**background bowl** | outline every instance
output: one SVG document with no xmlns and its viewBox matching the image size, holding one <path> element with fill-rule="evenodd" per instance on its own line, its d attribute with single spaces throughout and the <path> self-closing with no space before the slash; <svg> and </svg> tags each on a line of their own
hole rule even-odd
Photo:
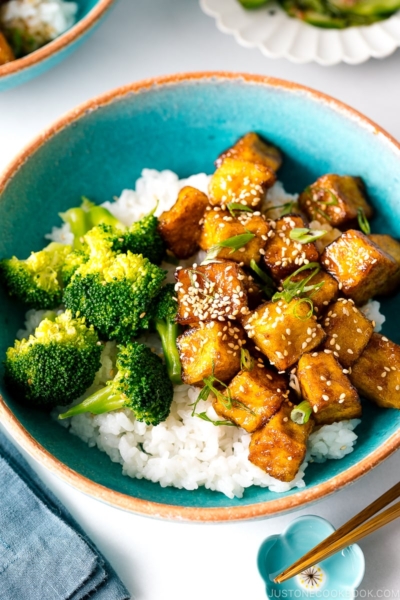
<svg viewBox="0 0 400 600">
<path fill-rule="evenodd" d="M 313 26 L 298 19 L 292 18 L 275 2 L 256 10 L 245 10 L 237 0 L 200 0 L 200 5 L 205 13 L 215 18 L 220 31 L 233 35 L 239 44 L 249 48 L 256 47 L 268 58 L 285 58 L 295 63 L 316 62 L 327 67 L 342 62 L 350 64 L 360 64 L 371 58 L 385 58 L 394 52 L 400 45 L 400 11 L 387 19 L 368 26 L 353 27 L 345 29 L 326 29 Z"/>
<path fill-rule="evenodd" d="M 32 53 L 24 57 L 0 66 L 0 92 L 9 89 L 26 82 L 54 67 L 82 44 L 95 29 L 116 0 L 74 0 L 79 6 L 75 25 L 46 45 Z"/>
<path fill-rule="evenodd" d="M 364 178 L 378 215 L 373 224 L 374 230 L 400 235 L 400 146 L 378 127 L 356 112 L 331 98 L 297 85 L 269 78 L 238 74 L 206 73 L 173 76 L 149 80 L 119 89 L 87 103 L 61 119 L 31 144 L 14 162 L 0 180 L 0 257 L 23 256 L 44 246 L 43 235 L 59 222 L 58 213 L 78 203 L 83 194 L 100 203 L 119 194 L 123 188 L 132 188 L 143 167 L 174 170 L 182 177 L 199 172 L 212 172 L 215 157 L 245 132 L 255 129 L 283 149 L 285 160 L 279 175 L 289 192 L 299 191 L 323 174 L 329 172 L 357 174 Z M 306 472 L 306 488 L 279 494 L 257 487 L 248 488 L 243 499 L 230 500 L 222 494 L 203 489 L 192 491 L 165 488 L 151 482 L 123 477 L 120 465 L 111 462 L 107 455 L 91 448 L 54 422 L 50 416 L 21 406 L 11 398 L 3 386 L 0 372 L 0 420 L 15 439 L 34 457 L 63 479 L 85 492 L 111 504 L 146 515 L 189 520 L 221 520 L 260 517 L 294 509 L 321 498 L 358 478 L 379 463 L 400 446 L 400 411 L 379 409 L 366 402 L 362 424 L 357 429 L 359 439 L 354 451 L 342 460 L 310 465 Z M 0 357 L 12 342 L 23 321 L 24 310 L 0 292 Z M 396 342 L 400 342 L 399 314 L 400 299 L 396 297 L 382 301 L 382 309 L 387 318 L 383 331 Z"/>
</svg>

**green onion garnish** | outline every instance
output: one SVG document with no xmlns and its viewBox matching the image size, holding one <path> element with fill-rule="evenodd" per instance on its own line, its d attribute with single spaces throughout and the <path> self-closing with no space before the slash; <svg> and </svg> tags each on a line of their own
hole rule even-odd
<svg viewBox="0 0 400 600">
<path fill-rule="evenodd" d="M 215 426 L 236 426 L 233 422 L 226 420 L 215 420 L 215 421 L 209 418 L 207 414 L 204 412 L 200 412 L 202 413 L 194 413 L 196 414 L 194 415 L 203 420 L 213 424 Z"/>
<path fill-rule="evenodd" d="M 315 202 L 319 201 L 323 207 L 330 206 L 334 206 L 338 205 L 338 199 L 336 195 L 330 190 L 324 189 L 324 188 L 308 186 L 304 191 L 305 193 L 313 196 L 312 199 Z M 319 200 L 318 198 L 314 200 L 313 192 L 316 192 L 318 194 L 329 194 L 330 198 L 330 201 Z M 323 216 L 326 220 L 331 221 L 331 217 L 325 212 L 320 208 L 314 206 L 315 212 Z"/>
<path fill-rule="evenodd" d="M 268 207 L 265 211 L 265 213 L 270 211 L 272 210 L 276 210 L 281 208 L 282 210 L 280 214 L 281 217 L 292 213 L 294 209 L 298 209 L 298 205 L 296 201 L 292 199 L 292 201 L 280 205 Z"/>
<path fill-rule="evenodd" d="M 242 347 L 241 350 L 240 364 L 241 370 L 251 371 L 253 369 L 254 365 L 254 361 L 251 356 L 249 350 L 246 349 Z"/>
<path fill-rule="evenodd" d="M 298 269 L 282 282 L 282 291 L 275 293 L 271 300 L 275 302 L 282 299 L 288 304 L 294 297 L 298 297 L 310 291 L 316 291 L 321 288 L 324 283 L 324 281 L 314 285 L 307 285 L 310 280 L 320 271 L 321 267 L 319 263 L 313 262 L 302 266 Z M 309 276 L 298 282 L 293 282 L 291 278 L 306 270 L 312 270 Z"/>
<path fill-rule="evenodd" d="M 291 240 L 298 242 L 302 244 L 306 244 L 314 241 L 319 239 L 324 236 L 327 232 L 324 230 L 312 230 L 308 228 L 295 228 L 290 231 L 289 236 Z"/>
<path fill-rule="evenodd" d="M 252 208 L 248 206 L 238 203 L 232 202 L 227 204 L 227 208 L 230 213 L 232 217 L 235 217 L 235 211 L 242 212 L 250 212 L 250 213 L 254 212 Z"/>
<path fill-rule="evenodd" d="M 371 232 L 371 230 L 369 222 L 362 207 L 360 207 L 359 206 L 357 215 L 358 219 L 358 223 L 361 230 L 364 234 L 369 235 Z"/>
<path fill-rule="evenodd" d="M 303 401 L 291 411 L 291 420 L 296 423 L 300 425 L 307 423 L 312 413 L 312 409 L 311 404 L 307 401 Z"/>
<path fill-rule="evenodd" d="M 220 250 L 224 248 L 230 248 L 231 250 L 230 254 L 231 254 L 243 247 L 255 237 L 255 234 L 249 232 L 231 237 L 211 247 L 206 256 L 202 264 L 209 262 L 218 257 Z"/>
<path fill-rule="evenodd" d="M 295 317 L 302 321 L 306 321 L 312 317 L 313 315 L 314 308 L 313 301 L 309 298 L 300 298 L 296 303 L 293 309 L 293 314 L 294 312 Z M 305 316 L 300 316 L 297 311 L 297 307 L 302 304 L 306 303 L 311 307 Z"/>
<path fill-rule="evenodd" d="M 257 264 L 254 259 L 251 259 L 250 264 L 250 268 L 255 272 L 258 277 L 263 283 L 264 285 L 260 286 L 268 298 L 272 297 L 276 289 L 273 281 Z"/>
</svg>

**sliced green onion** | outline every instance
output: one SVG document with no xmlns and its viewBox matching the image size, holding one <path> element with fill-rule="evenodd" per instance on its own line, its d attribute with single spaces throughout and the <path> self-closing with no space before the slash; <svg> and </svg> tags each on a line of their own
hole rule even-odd
<svg viewBox="0 0 400 600">
<path fill-rule="evenodd" d="M 250 268 L 255 272 L 258 277 L 263 283 L 264 285 L 260 286 L 268 298 L 272 297 L 275 291 L 275 285 L 273 281 L 257 264 L 254 259 L 251 259 L 250 264 Z"/>
<path fill-rule="evenodd" d="M 246 349 L 242 347 L 241 349 L 240 364 L 241 370 L 251 371 L 254 367 L 254 361 L 251 356 L 249 350 Z"/>
<path fill-rule="evenodd" d="M 275 293 L 271 300 L 275 302 L 281 299 L 288 303 L 295 297 L 298 297 L 307 292 L 311 291 L 316 288 L 320 289 L 320 288 L 324 282 L 318 284 L 307 286 L 308 282 L 320 271 L 321 267 L 319 263 L 313 262 L 302 266 L 298 269 L 282 282 L 282 291 Z M 312 269 L 312 273 L 304 279 L 298 282 L 293 282 L 291 279 L 303 271 Z"/>
<path fill-rule="evenodd" d="M 218 244 L 211 247 L 206 256 L 202 264 L 206 264 L 214 259 L 218 257 L 220 250 L 224 248 L 230 248 L 231 250 L 230 254 L 231 254 L 243 247 L 255 237 L 255 234 L 248 232 L 246 233 L 231 237 L 223 241 Z"/>
<path fill-rule="evenodd" d="M 312 317 L 313 315 L 314 308 L 313 301 L 309 298 L 302 298 L 298 300 L 293 308 L 293 312 L 296 318 L 297 318 L 302 321 L 306 321 Z M 300 316 L 297 311 L 297 307 L 302 304 L 306 303 L 311 307 L 305 316 Z"/>
<path fill-rule="evenodd" d="M 327 206 L 334 206 L 338 205 L 338 199 L 336 195 L 330 190 L 326 189 L 316 186 L 316 187 L 309 186 L 303 191 L 308 194 L 312 196 L 314 192 L 322 194 L 327 194 L 326 193 L 330 195 L 330 200 L 328 201 L 321 200 L 318 198 L 314 200 L 314 197 L 312 198 L 313 202 L 320 202 L 322 206 L 326 207 Z M 331 221 L 331 217 L 325 212 L 320 208 L 314 206 L 315 212 L 323 216 L 326 220 Z"/>
<path fill-rule="evenodd" d="M 250 213 L 254 212 L 252 208 L 248 206 L 238 203 L 232 202 L 227 204 L 227 208 L 230 213 L 232 217 L 235 217 L 235 211 L 242 212 L 250 212 Z"/>
<path fill-rule="evenodd" d="M 195 416 L 203 420 L 213 424 L 215 426 L 232 426 L 236 427 L 236 425 L 230 421 L 226 420 L 215 420 L 210 419 L 206 413 L 207 412 L 202 412 L 200 413 L 195 413 L 194 417 Z"/>
<path fill-rule="evenodd" d="M 296 423 L 300 425 L 307 423 L 313 411 L 311 405 L 308 401 L 303 401 L 291 411 L 291 420 Z"/>
<path fill-rule="evenodd" d="M 358 223 L 361 230 L 364 234 L 369 235 L 371 232 L 371 230 L 369 222 L 362 207 L 360 207 L 359 206 L 357 215 L 358 219 Z"/>
<path fill-rule="evenodd" d="M 233 406 L 235 406 L 247 412 L 253 416 L 256 416 L 256 414 L 252 409 L 242 402 L 234 398 L 232 401 Z"/>
<path fill-rule="evenodd" d="M 293 228 L 290 232 L 289 236 L 291 240 L 304 244 L 310 243 L 323 237 L 327 232 L 324 230 L 312 230 L 308 228 Z"/>
<path fill-rule="evenodd" d="M 276 210 L 282 208 L 282 210 L 280 214 L 281 217 L 292 213 L 294 209 L 298 209 L 298 206 L 297 201 L 293 200 L 286 203 L 280 205 L 268 207 L 264 212 L 268 212 L 272 210 Z"/>
</svg>

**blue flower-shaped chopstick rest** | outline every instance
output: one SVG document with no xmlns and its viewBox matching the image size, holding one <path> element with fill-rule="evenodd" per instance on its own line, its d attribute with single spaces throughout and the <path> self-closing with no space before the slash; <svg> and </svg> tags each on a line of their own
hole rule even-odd
<svg viewBox="0 0 400 600">
<path fill-rule="evenodd" d="M 263 542 L 258 555 L 258 566 L 260 573 L 266 584 L 266 593 L 269 598 L 279 598 L 342 597 L 350 599 L 354 597 L 356 588 L 360 585 L 364 575 L 365 567 L 364 555 L 359 545 L 353 545 L 310 568 L 281 584 L 274 583 L 273 579 L 286 568 L 320 542 L 334 532 L 333 526 L 325 519 L 315 516 L 301 516 L 295 520 L 279 535 L 272 535 Z"/>
</svg>

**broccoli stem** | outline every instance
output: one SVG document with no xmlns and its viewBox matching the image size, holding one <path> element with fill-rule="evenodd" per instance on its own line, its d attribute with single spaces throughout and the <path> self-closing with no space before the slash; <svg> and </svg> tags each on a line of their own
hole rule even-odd
<svg viewBox="0 0 400 600">
<path fill-rule="evenodd" d="M 104 207 L 95 205 L 87 212 L 89 224 L 88 230 L 91 228 L 100 224 L 110 225 L 118 229 L 126 229 L 117 218 L 116 218 Z"/>
<path fill-rule="evenodd" d="M 64 222 L 69 224 L 71 231 L 74 236 L 74 242 L 73 247 L 76 249 L 81 249 L 83 246 L 83 242 L 82 237 L 86 234 L 90 227 L 88 226 L 87 219 L 87 212 L 81 208 L 77 207 L 78 208 L 72 208 L 63 213 L 60 213 L 60 217 Z"/>
<path fill-rule="evenodd" d="M 101 414 L 123 408 L 126 402 L 126 400 L 121 393 L 117 391 L 113 391 L 113 386 L 105 386 L 105 387 L 96 392 L 77 405 L 71 408 L 66 412 L 59 415 L 59 419 L 63 419 L 89 412 L 93 414 Z"/>
<path fill-rule="evenodd" d="M 177 323 L 173 322 L 167 322 L 163 320 L 156 320 L 155 325 L 156 329 L 160 336 L 162 344 L 166 365 L 169 377 L 172 383 L 176 385 L 182 384 L 181 371 L 181 363 L 177 346 L 176 341 L 179 334 L 179 327 Z"/>
</svg>

